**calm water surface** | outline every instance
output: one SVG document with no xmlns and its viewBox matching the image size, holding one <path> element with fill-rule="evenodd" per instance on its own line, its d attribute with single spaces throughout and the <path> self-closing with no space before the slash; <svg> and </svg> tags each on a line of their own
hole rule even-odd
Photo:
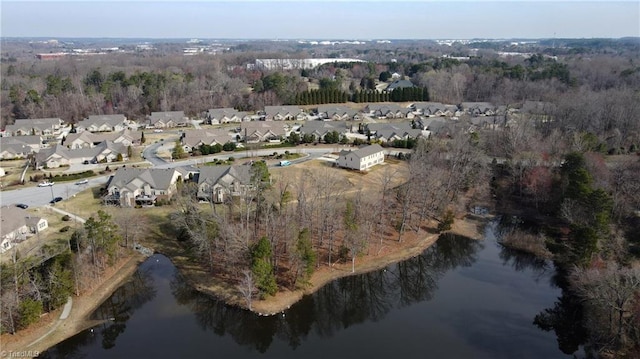
<svg viewBox="0 0 640 359">
<path fill-rule="evenodd" d="M 553 267 L 548 263 L 501 248 L 495 241 L 496 224 L 489 224 L 486 230 L 486 240 L 478 241 L 457 237 L 443 237 L 419 256 L 375 272 L 338 280 L 307 297 L 279 316 L 263 317 L 227 306 L 195 291 L 185 284 L 170 261 L 162 255 L 154 255 L 142 264 L 130 281 L 113 294 L 93 315 L 95 319 L 105 319 L 103 324 L 81 333 L 50 349 L 42 357 L 51 358 L 373 358 L 567 358 L 559 349 L 555 334 L 538 329 L 532 322 L 537 313 L 553 305 L 562 292 L 552 285 Z"/>
</svg>

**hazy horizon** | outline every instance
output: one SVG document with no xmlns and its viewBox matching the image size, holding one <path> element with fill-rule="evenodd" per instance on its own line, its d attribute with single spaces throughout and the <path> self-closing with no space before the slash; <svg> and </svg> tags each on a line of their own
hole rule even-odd
<svg viewBox="0 0 640 359">
<path fill-rule="evenodd" d="M 640 1 L 599 2 L 593 1 L 567 1 L 563 2 L 541 1 L 480 1 L 476 2 L 428 1 L 331 1 L 327 2 L 307 1 L 247 1 L 239 2 L 195 1 L 187 2 L 138 0 L 126 2 L 118 1 L 2 1 L 0 10 L 2 23 L 0 36 L 7 38 L 187 39 L 268 40 L 274 39 L 353 40 L 391 39 L 400 40 L 463 39 L 621 38 L 640 36 Z"/>
</svg>

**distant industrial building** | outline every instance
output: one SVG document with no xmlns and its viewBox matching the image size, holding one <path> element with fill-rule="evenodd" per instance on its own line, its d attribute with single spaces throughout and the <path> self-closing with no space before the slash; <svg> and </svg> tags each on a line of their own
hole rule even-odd
<svg viewBox="0 0 640 359">
<path fill-rule="evenodd" d="M 310 69 L 329 63 L 339 63 L 362 62 L 366 62 L 362 60 L 347 58 L 324 58 L 302 59 L 292 59 L 288 58 L 286 59 L 256 59 L 254 64 L 248 64 L 248 68 L 253 68 L 267 70 L 283 70 L 306 69 Z"/>
</svg>

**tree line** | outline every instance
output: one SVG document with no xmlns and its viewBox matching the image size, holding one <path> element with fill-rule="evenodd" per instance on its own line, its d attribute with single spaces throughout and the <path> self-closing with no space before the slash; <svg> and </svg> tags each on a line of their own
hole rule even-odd
<svg viewBox="0 0 640 359">
<path fill-rule="evenodd" d="M 4 333 L 15 333 L 38 321 L 43 313 L 53 311 L 66 303 L 68 297 L 87 292 L 99 284 L 101 276 L 122 257 L 127 255 L 127 248 L 131 248 L 136 240 L 142 237 L 146 227 L 146 220 L 140 214 L 124 210 L 113 216 L 101 210 L 86 221 L 83 226 L 74 230 L 68 238 L 61 238 L 43 247 L 37 255 L 22 256 L 15 246 L 9 251 L 10 259 L 0 265 L 0 287 L 1 291 L 0 310 L 0 330 Z"/>
<path fill-rule="evenodd" d="M 408 164 L 409 177 L 404 181 L 398 172 L 386 168 L 377 173 L 379 184 L 375 189 L 353 188 L 332 168 L 306 173 L 298 178 L 280 177 L 277 182 L 273 182 L 264 162 L 257 162 L 252 165 L 251 185 L 240 191 L 236 198 L 228 197 L 224 203 L 203 207 L 195 201 L 197 189 L 194 184 L 182 183 L 177 203 L 179 209 L 172 217 L 179 240 L 201 260 L 202 264 L 219 278 L 228 278 L 237 285 L 239 295 L 243 297 L 249 308 L 253 299 L 272 295 L 281 288 L 295 289 L 303 286 L 317 268 L 339 262 L 349 262 L 355 271 L 358 256 L 379 251 L 387 241 L 402 242 L 407 235 L 425 235 L 428 226 L 436 226 L 442 231 L 449 229 L 453 221 L 452 213 L 456 212 L 472 198 L 481 197 L 486 191 L 487 165 L 478 154 L 477 145 L 470 137 L 462 135 L 453 142 L 421 139 Z"/>
</svg>

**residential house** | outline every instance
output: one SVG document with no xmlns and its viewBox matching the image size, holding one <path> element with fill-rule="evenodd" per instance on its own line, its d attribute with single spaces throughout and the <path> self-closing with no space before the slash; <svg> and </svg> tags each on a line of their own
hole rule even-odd
<svg viewBox="0 0 640 359">
<path fill-rule="evenodd" d="M 268 142 L 278 142 L 287 137 L 287 132 L 288 126 L 282 123 L 276 123 L 270 122 L 258 121 L 256 122 L 243 122 L 241 125 L 241 136 L 247 143 Z"/>
<path fill-rule="evenodd" d="M 414 86 L 412 82 L 408 80 L 401 80 L 399 79 L 392 82 L 392 83 L 387 86 L 386 91 L 392 91 L 396 89 L 403 88 L 413 88 Z"/>
<path fill-rule="evenodd" d="M 460 116 L 461 114 L 457 106 L 453 105 L 444 104 L 437 102 L 417 102 L 412 105 L 413 110 L 421 115 L 429 117 L 447 117 Z"/>
<path fill-rule="evenodd" d="M 187 126 L 189 122 L 183 111 L 173 111 L 169 112 L 152 112 L 150 116 L 148 116 L 148 123 L 147 127 L 159 129 L 167 128 L 182 127 Z"/>
<path fill-rule="evenodd" d="M 449 137 L 456 133 L 463 130 L 461 126 L 457 121 L 447 120 L 439 118 L 424 118 L 413 121 L 419 128 L 427 132 L 428 136 L 435 135 L 439 137 Z"/>
<path fill-rule="evenodd" d="M 42 150 L 36 154 L 35 159 L 37 168 L 56 168 L 62 166 L 67 166 L 73 164 L 81 164 L 88 160 L 88 162 L 107 163 L 117 161 L 120 156 L 126 161 L 128 159 L 127 154 L 127 147 L 120 143 L 115 143 L 111 141 L 104 141 L 93 147 L 74 149 L 70 149 L 62 145 L 58 145 Z"/>
<path fill-rule="evenodd" d="M 373 166 L 384 162 L 384 149 L 379 145 L 376 144 L 372 145 L 366 146 L 354 151 L 341 151 L 336 163 L 339 167 L 353 169 L 363 171 Z"/>
<path fill-rule="evenodd" d="M 395 140 L 406 140 L 410 138 L 415 139 L 419 137 L 428 137 L 428 131 L 423 131 L 422 129 L 414 128 L 412 122 L 401 122 L 399 123 L 390 124 L 380 123 L 373 123 L 367 124 L 366 128 L 371 136 L 377 140 L 384 142 L 392 142 Z"/>
<path fill-rule="evenodd" d="M 495 115 L 496 107 L 492 104 L 485 102 L 464 102 L 459 105 L 462 112 L 471 116 L 491 116 Z"/>
<path fill-rule="evenodd" d="M 0 137 L 0 159 L 10 159 L 25 158 L 30 154 L 38 152 L 40 149 L 45 147 L 42 136 L 36 136 L 29 135 L 25 136 L 5 137 Z"/>
<path fill-rule="evenodd" d="M 159 200 L 170 200 L 177 190 L 177 182 L 183 178 L 183 173 L 174 168 L 169 169 L 149 168 L 124 168 L 122 167 L 117 169 L 116 173 L 108 179 L 107 188 L 107 194 L 103 199 L 104 204 L 115 205 L 123 207 L 146 206 L 153 205 Z"/>
<path fill-rule="evenodd" d="M 128 128 L 117 132 L 106 132 L 94 133 L 86 131 L 74 133 L 70 133 L 66 138 L 64 144 L 68 148 L 72 149 L 89 148 L 94 147 L 99 144 L 106 141 L 110 141 L 114 143 L 119 143 L 127 147 L 132 145 L 138 142 L 140 136 L 135 136 Z"/>
<path fill-rule="evenodd" d="M 307 120 L 307 114 L 300 108 L 296 106 L 265 106 L 265 121 L 299 120 L 297 121 Z"/>
<path fill-rule="evenodd" d="M 121 114 L 114 114 L 112 115 L 91 115 L 87 118 L 77 123 L 74 127 L 77 133 L 86 131 L 93 132 L 99 132 L 122 131 L 130 127 L 126 117 Z"/>
<path fill-rule="evenodd" d="M 5 126 L 5 134 L 9 134 L 12 136 L 16 136 L 37 135 L 50 137 L 55 136 L 60 134 L 64 126 L 64 122 L 59 118 L 44 118 L 40 119 L 16 119 L 14 124 Z"/>
<path fill-rule="evenodd" d="M 0 207 L 0 253 L 3 253 L 11 248 L 14 244 L 24 240 L 34 233 L 38 233 L 48 228 L 48 223 L 46 219 L 32 215 L 24 209 L 13 206 Z"/>
<path fill-rule="evenodd" d="M 306 122 L 301 126 L 299 130 L 301 135 L 313 135 L 317 140 L 322 141 L 327 133 L 335 131 L 339 133 L 342 136 L 344 136 L 351 132 L 351 125 L 343 121 L 333 121 L 329 122 L 321 121 L 309 121 L 311 122 Z"/>
<path fill-rule="evenodd" d="M 184 131 L 181 140 L 184 150 L 189 153 L 203 145 L 207 145 L 211 146 L 216 144 L 223 145 L 228 142 L 232 142 L 236 140 L 234 139 L 227 129 L 209 129 L 205 130 L 190 130 Z"/>
<path fill-rule="evenodd" d="M 408 108 L 403 108 L 396 104 L 369 104 L 364 109 L 365 113 L 368 113 L 373 116 L 380 118 L 392 119 L 405 118 L 413 118 L 414 116 L 413 111 Z"/>
<path fill-rule="evenodd" d="M 360 118 L 358 111 L 350 108 L 346 107 L 331 105 L 319 105 L 317 111 L 319 118 L 323 120 L 341 121 L 354 120 L 359 120 Z"/>
<path fill-rule="evenodd" d="M 211 201 L 218 203 L 225 202 L 227 199 L 244 194 L 252 188 L 251 183 L 251 166 L 245 165 L 237 166 L 210 166 L 202 167 L 194 179 L 198 186 L 197 198 L 200 200 Z"/>
<path fill-rule="evenodd" d="M 215 124 L 234 123 L 246 121 L 251 121 L 251 116 L 246 112 L 238 111 L 233 108 L 218 108 L 216 109 L 209 109 L 204 115 L 205 123 L 210 124 Z"/>
<path fill-rule="evenodd" d="M 6 144 L 2 143 L 0 146 L 0 159 L 4 160 L 21 159 L 27 158 L 33 152 L 32 148 L 23 144 Z"/>
</svg>

